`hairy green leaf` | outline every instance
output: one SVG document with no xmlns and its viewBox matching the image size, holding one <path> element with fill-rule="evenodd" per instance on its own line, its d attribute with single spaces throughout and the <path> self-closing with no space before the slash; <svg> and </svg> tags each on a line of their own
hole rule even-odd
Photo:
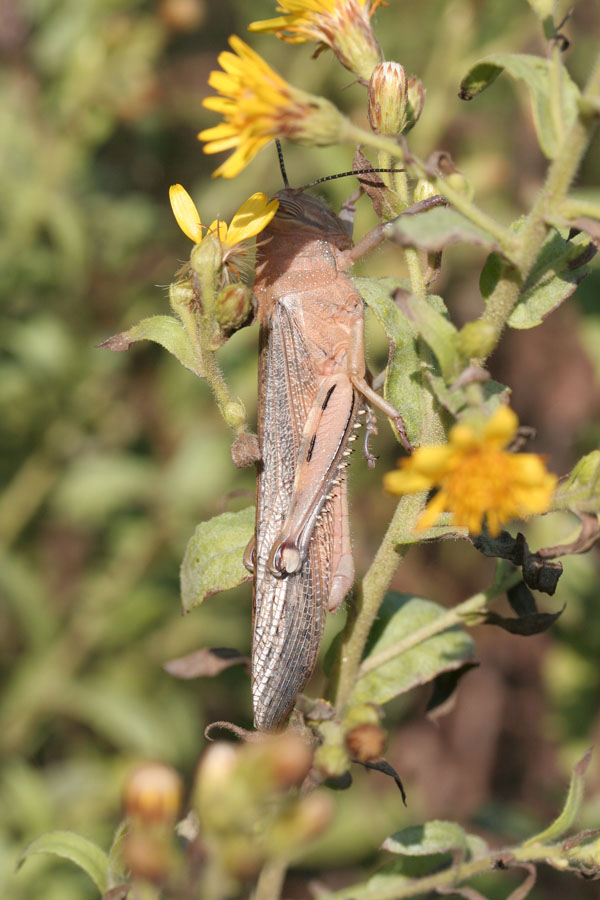
<svg viewBox="0 0 600 900">
<path fill-rule="evenodd" d="M 566 240 L 557 232 L 553 232 L 546 238 L 538 257 L 522 289 L 518 301 L 508 319 L 508 324 L 515 329 L 527 329 L 541 324 L 548 315 L 573 293 L 578 285 L 589 272 L 587 264 L 595 252 L 595 247 L 587 234 L 581 234 L 571 240 Z M 502 273 L 503 264 L 499 255 L 493 252 L 487 259 L 480 276 L 480 289 L 485 301 L 492 294 Z"/>
<path fill-rule="evenodd" d="M 440 820 L 432 820 L 421 825 L 407 827 L 393 834 L 384 841 L 381 848 L 393 853 L 409 856 L 425 856 L 433 854 L 458 851 L 465 856 L 467 849 L 467 836 L 464 830 L 457 824 L 453 822 Z"/>
<path fill-rule="evenodd" d="M 548 159 L 555 157 L 562 142 L 563 132 L 567 131 L 576 119 L 580 94 L 578 87 L 572 80 L 564 67 L 560 68 L 561 88 L 561 133 L 556 133 L 552 106 L 550 70 L 550 61 L 544 58 L 526 54 L 492 54 L 474 65 L 461 82 L 459 97 L 465 100 L 470 100 L 491 85 L 504 70 L 515 79 L 524 81 L 530 93 L 532 102 L 533 119 L 541 149 Z"/>
<path fill-rule="evenodd" d="M 254 532 L 255 516 L 254 506 L 237 512 L 226 512 L 198 525 L 187 546 L 180 575 L 183 610 L 187 612 L 215 593 L 235 587 L 252 578 L 242 562 L 244 551 Z"/>
<path fill-rule="evenodd" d="M 107 889 L 108 861 L 108 855 L 93 842 L 82 836 L 69 831 L 53 831 L 36 838 L 22 852 L 18 860 L 17 867 L 21 866 L 28 857 L 39 854 L 49 854 L 70 860 L 86 872 L 102 895 Z"/>
<path fill-rule="evenodd" d="M 430 252 L 442 250 L 448 245 L 461 242 L 499 249 L 498 241 L 488 232 L 476 225 L 456 210 L 448 207 L 438 207 L 416 215 L 403 215 L 395 220 L 391 239 L 402 246 L 413 246 Z"/>
<path fill-rule="evenodd" d="M 121 352 L 128 350 L 133 343 L 142 340 L 150 340 L 160 345 L 177 358 L 182 365 L 200 377 L 204 374 L 202 365 L 194 351 L 187 333 L 181 322 L 173 316 L 165 315 L 157 315 L 142 320 L 126 331 L 117 334 L 102 342 L 99 347 Z"/>
<path fill-rule="evenodd" d="M 374 662 L 378 655 L 398 645 L 399 654 L 359 677 L 353 695 L 353 701 L 382 704 L 418 685 L 430 682 L 440 673 L 455 670 L 473 661 L 474 645 L 472 639 L 460 625 L 455 625 L 435 634 L 435 621 L 448 611 L 437 604 L 423 598 L 391 592 L 386 597 L 380 611 L 380 615 L 373 632 L 365 662 Z"/>
</svg>

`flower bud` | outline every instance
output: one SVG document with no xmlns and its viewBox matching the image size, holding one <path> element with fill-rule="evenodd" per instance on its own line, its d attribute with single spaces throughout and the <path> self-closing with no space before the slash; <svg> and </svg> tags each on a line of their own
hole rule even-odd
<svg viewBox="0 0 600 900">
<path fill-rule="evenodd" d="M 175 821 L 181 803 L 182 785 L 179 775 L 172 767 L 158 763 L 143 763 L 131 772 L 124 786 L 123 797 L 125 813 L 129 818 L 148 823 L 167 823 Z"/>
<path fill-rule="evenodd" d="M 285 789 L 301 782 L 309 772 L 312 764 L 313 754 L 311 747 L 308 742 L 299 735 L 288 731 L 265 742 L 264 753 L 271 769 L 274 783 L 278 789 Z"/>
<path fill-rule="evenodd" d="M 217 297 L 215 312 L 216 318 L 222 330 L 227 334 L 231 334 L 246 324 L 252 312 L 252 292 L 245 284 L 239 283 L 229 284 L 220 291 Z"/>
<path fill-rule="evenodd" d="M 190 257 L 190 263 L 191 267 L 196 274 L 200 275 L 207 270 L 217 272 L 220 268 L 222 264 L 222 249 L 221 244 L 216 234 L 211 234 L 195 245 L 192 250 Z"/>
<path fill-rule="evenodd" d="M 439 193 L 438 192 L 432 183 L 426 179 L 422 178 L 416 182 L 413 194 L 413 199 L 415 203 L 421 202 L 428 199 L 433 196 Z"/>
<path fill-rule="evenodd" d="M 246 411 L 242 401 L 230 401 L 225 406 L 223 410 L 223 416 L 226 422 L 232 429 L 236 429 L 244 425 L 246 418 Z"/>
<path fill-rule="evenodd" d="M 382 755 L 386 739 L 386 735 L 384 731 L 378 724 L 370 723 L 365 723 L 357 726 L 347 733 L 346 738 L 346 745 L 353 759 L 363 763 L 378 758 Z"/>
<path fill-rule="evenodd" d="M 179 314 L 179 310 L 190 310 L 198 300 L 197 294 L 193 287 L 191 279 L 189 278 L 183 281 L 172 283 L 169 288 L 169 299 L 171 307 L 175 313 Z"/>
<path fill-rule="evenodd" d="M 418 77 L 413 75 L 408 79 L 407 90 L 406 117 L 406 122 L 404 130 L 406 132 L 413 128 L 421 115 L 424 105 L 426 92 L 422 82 Z"/>
<path fill-rule="evenodd" d="M 400 133 L 404 130 L 406 123 L 407 91 L 407 79 L 404 68 L 397 62 L 382 62 L 375 67 L 370 78 L 368 92 L 368 117 L 371 128 L 375 133 L 395 135 Z"/>
<path fill-rule="evenodd" d="M 446 179 L 447 184 L 459 193 L 465 196 L 470 200 L 473 199 L 474 193 L 474 188 L 470 180 L 462 173 L 457 170 L 449 175 Z"/>
</svg>

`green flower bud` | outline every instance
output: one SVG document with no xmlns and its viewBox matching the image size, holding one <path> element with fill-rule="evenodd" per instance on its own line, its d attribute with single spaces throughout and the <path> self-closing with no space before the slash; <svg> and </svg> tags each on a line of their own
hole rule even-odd
<svg viewBox="0 0 600 900">
<path fill-rule="evenodd" d="M 407 89 L 407 79 L 404 68 L 397 62 L 382 62 L 375 67 L 370 77 L 368 92 L 368 117 L 371 128 L 375 133 L 392 135 L 399 134 L 404 130 L 406 123 Z"/>
<path fill-rule="evenodd" d="M 222 262 L 222 246 L 218 238 L 214 233 L 206 237 L 199 243 L 195 244 L 191 252 L 190 259 L 190 264 L 193 271 L 200 276 L 208 270 L 216 272 L 221 268 Z"/>
<path fill-rule="evenodd" d="M 189 278 L 183 281 L 172 283 L 169 288 L 169 299 L 171 307 L 176 314 L 181 310 L 190 310 L 198 300 L 197 294 L 193 287 L 191 279 Z"/>
<path fill-rule="evenodd" d="M 218 294 L 215 309 L 216 318 L 222 330 L 229 335 L 245 325 L 252 313 L 252 291 L 245 285 L 239 282 L 225 286 Z"/>
<path fill-rule="evenodd" d="M 447 176 L 446 181 L 449 186 L 459 193 L 465 196 L 470 200 L 473 199 L 474 193 L 474 188 L 470 180 L 462 173 L 458 171 L 456 171 Z"/>
<path fill-rule="evenodd" d="M 227 403 L 223 411 L 223 416 L 226 422 L 232 429 L 236 429 L 240 427 L 245 423 L 246 417 L 246 409 L 241 401 L 237 402 L 233 401 L 228 403 Z"/>
<path fill-rule="evenodd" d="M 420 117 L 424 106 L 426 91 L 421 80 L 416 76 L 412 75 L 409 79 L 407 85 L 406 122 L 404 130 L 406 132 L 413 128 Z"/>
<path fill-rule="evenodd" d="M 415 203 L 421 202 L 428 199 L 433 196 L 439 193 L 438 192 L 432 183 L 426 179 L 422 178 L 416 182 L 413 194 L 413 199 Z"/>
</svg>

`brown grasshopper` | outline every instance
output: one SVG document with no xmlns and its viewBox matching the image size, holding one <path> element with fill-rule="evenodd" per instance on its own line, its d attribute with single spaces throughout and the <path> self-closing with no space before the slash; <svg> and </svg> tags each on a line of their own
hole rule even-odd
<svg viewBox="0 0 600 900">
<path fill-rule="evenodd" d="M 349 532 L 346 468 L 359 414 L 365 412 L 367 400 L 391 418 L 405 449 L 410 450 L 404 423 L 398 411 L 373 390 L 365 378 L 363 302 L 346 272 L 357 260 L 386 237 L 381 225 L 354 246 L 342 220 L 320 201 L 298 189 L 290 189 L 282 166 L 286 187 L 276 194 L 280 207 L 259 241 L 255 284 L 260 330 L 258 413 L 259 459 L 255 535 L 246 552 L 245 563 L 254 575 L 252 663 L 252 686 L 255 727 L 261 730 L 272 730 L 285 723 L 298 693 L 304 688 L 315 666 L 327 610 L 335 613 L 353 584 L 354 570 Z"/>
</svg>

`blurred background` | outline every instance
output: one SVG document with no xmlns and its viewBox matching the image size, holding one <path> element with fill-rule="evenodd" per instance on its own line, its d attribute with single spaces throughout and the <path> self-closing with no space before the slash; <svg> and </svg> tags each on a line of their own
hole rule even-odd
<svg viewBox="0 0 600 900">
<path fill-rule="evenodd" d="M 256 189 L 272 195 L 280 186 L 273 147 L 268 147 L 232 182 L 210 180 L 218 159 L 203 155 L 195 133 L 217 120 L 201 107 L 208 75 L 232 31 L 246 37 L 247 22 L 275 14 L 271 0 L 0 0 L 0 210 L 1 224 L 0 424 L 1 436 L 0 555 L 0 894 L 15 900 L 85 900 L 96 892 L 79 871 L 49 858 L 34 858 L 15 876 L 15 860 L 26 842 L 47 829 L 73 829 L 106 846 L 120 817 L 120 785 L 135 760 L 149 758 L 172 762 L 191 783 L 207 722 L 223 718 L 251 727 L 249 679 L 235 668 L 210 681 L 177 682 L 161 669 L 164 662 L 203 646 L 250 647 L 250 587 L 213 597 L 184 619 L 180 612 L 177 569 L 196 522 L 252 503 L 253 471 L 236 471 L 229 456 L 230 436 L 205 386 L 155 345 L 140 344 L 122 355 L 95 348 L 100 341 L 149 315 L 167 312 L 167 286 L 191 247 L 169 212 L 168 186 L 181 181 L 194 196 L 203 219 L 226 218 Z M 380 773 L 356 774 L 354 788 L 336 796 L 339 813 L 332 829 L 292 873 L 285 896 L 304 897 L 310 876 L 339 886 L 382 861 L 376 847 L 389 832 L 432 817 L 454 819 L 498 843 L 519 841 L 549 821 L 560 808 L 571 767 L 591 743 L 600 743 L 600 620 L 597 551 L 567 559 L 557 595 L 544 608 L 568 607 L 551 632 L 527 640 L 492 629 L 475 630 L 481 666 L 463 680 L 455 709 L 434 724 L 424 716 L 427 689 L 389 705 L 389 761 L 400 771 L 410 798 L 405 811 L 394 786 Z M 422 78 L 428 91 L 425 110 L 409 141 L 417 153 L 446 149 L 473 183 L 478 202 L 507 223 L 530 206 L 546 166 L 533 134 L 527 96 L 505 77 L 469 105 L 457 99 L 458 83 L 472 61 L 492 51 L 543 52 L 536 20 L 523 0 L 495 4 L 474 0 L 422 0 L 417 6 L 393 0 L 375 16 L 375 26 L 387 56 Z M 560 475 L 600 442 L 600 271 L 597 266 L 571 299 L 534 332 L 510 332 L 491 363 L 492 375 L 513 388 L 513 404 L 523 423 L 538 430 L 533 446 Z M 393 585 L 450 606 L 488 583 L 491 565 L 467 545 L 452 544 L 412 551 Z M 327 52 L 312 61 L 313 46 L 289 47 L 268 36 L 249 40 L 290 82 L 330 98 L 359 122 L 365 121 L 365 93 Z M 372 473 L 357 453 L 351 471 L 353 541 L 358 573 L 365 571 L 391 516 L 394 501 L 381 493 L 381 474 L 396 463 L 392 433 L 382 421 L 375 447 L 381 461 Z M 460 246 L 447 251 L 437 285 L 458 324 L 478 314 L 481 250 Z M 231 385 L 255 420 L 257 329 L 238 332 L 218 355 Z M 564 56 L 575 80 L 582 85 L 598 45 L 600 9 L 594 2 L 579 2 L 564 30 L 572 44 Z M 351 168 L 352 148 L 313 149 L 284 147 L 292 185 Z M 549 870 L 541 873 L 532 898 L 593 898 L 598 888 Z M 527 532 L 531 547 L 557 543 L 572 530 L 574 522 L 552 515 Z M 599 826 L 600 766 L 593 759 L 582 826 Z M 386 362 L 386 340 L 371 322 L 368 355 L 375 372 Z M 579 173 L 578 187 L 599 185 L 598 139 Z M 395 252 L 379 252 L 362 271 L 401 274 Z M 354 187 L 349 178 L 324 185 L 321 195 L 336 208 Z M 505 897 L 514 875 L 495 875 L 480 888 L 492 898 Z M 326 644 L 343 624 L 343 612 L 329 621 Z M 363 199 L 358 230 L 374 222 Z"/>
</svg>

